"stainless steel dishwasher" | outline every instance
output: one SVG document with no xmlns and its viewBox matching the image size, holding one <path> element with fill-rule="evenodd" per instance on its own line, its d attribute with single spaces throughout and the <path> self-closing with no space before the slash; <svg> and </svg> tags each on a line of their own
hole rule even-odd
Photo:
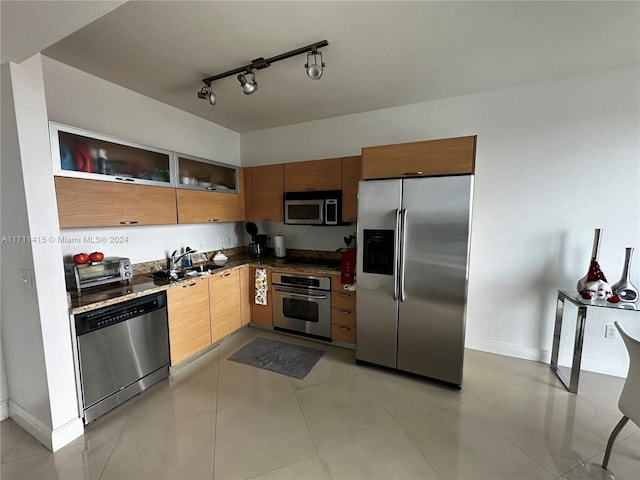
<svg viewBox="0 0 640 480">
<path fill-rule="evenodd" d="M 162 292 L 83 313 L 75 316 L 75 328 L 84 423 L 88 423 L 136 395 L 155 383 L 167 377 L 169 370 L 169 348 L 166 294 Z"/>
</svg>

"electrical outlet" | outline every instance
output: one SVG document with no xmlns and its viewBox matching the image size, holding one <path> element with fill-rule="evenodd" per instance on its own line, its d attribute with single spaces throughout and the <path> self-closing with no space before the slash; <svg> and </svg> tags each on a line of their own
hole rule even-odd
<svg viewBox="0 0 640 480">
<path fill-rule="evenodd" d="M 614 325 L 613 324 L 609 324 L 605 326 L 605 338 L 615 338 L 616 336 L 616 330 Z"/>
</svg>

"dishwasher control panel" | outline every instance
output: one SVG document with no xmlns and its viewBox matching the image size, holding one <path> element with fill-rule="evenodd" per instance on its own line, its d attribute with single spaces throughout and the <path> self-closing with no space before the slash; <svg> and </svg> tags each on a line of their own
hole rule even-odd
<svg viewBox="0 0 640 480">
<path fill-rule="evenodd" d="M 113 325 L 144 314 L 166 307 L 166 295 L 163 293 L 151 295 L 86 312 L 75 316 L 76 331 L 76 335 L 82 335 L 98 329 Z"/>
</svg>

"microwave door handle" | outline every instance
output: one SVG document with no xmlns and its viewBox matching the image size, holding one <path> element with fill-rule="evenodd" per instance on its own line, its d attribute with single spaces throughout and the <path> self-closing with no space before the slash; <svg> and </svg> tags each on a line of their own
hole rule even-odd
<svg viewBox="0 0 640 480">
<path fill-rule="evenodd" d="M 400 236 L 401 230 L 400 219 L 401 217 L 399 209 L 396 209 L 395 212 L 396 220 L 395 231 L 393 265 L 393 274 L 394 292 L 393 297 L 394 301 L 397 301 L 399 297 L 399 268 Z"/>
<path fill-rule="evenodd" d="M 320 215 L 319 223 L 323 225 L 324 225 L 326 216 L 326 209 L 328 208 L 326 200 L 324 200 L 324 199 L 320 201 L 320 207 L 319 211 Z"/>
</svg>

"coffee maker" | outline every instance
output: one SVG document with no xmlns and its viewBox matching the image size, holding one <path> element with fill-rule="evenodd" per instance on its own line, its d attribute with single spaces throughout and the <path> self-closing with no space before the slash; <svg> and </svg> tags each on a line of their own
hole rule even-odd
<svg viewBox="0 0 640 480">
<path fill-rule="evenodd" d="M 251 222 L 246 223 L 246 231 L 251 235 L 252 239 L 252 243 L 249 244 L 249 253 L 252 258 L 257 258 L 266 256 L 267 248 L 267 234 L 257 234 L 257 226 Z"/>
<path fill-rule="evenodd" d="M 266 256 L 267 248 L 267 234 L 256 234 L 253 238 L 253 242 L 249 246 L 249 253 L 252 258 L 257 258 Z"/>
</svg>

